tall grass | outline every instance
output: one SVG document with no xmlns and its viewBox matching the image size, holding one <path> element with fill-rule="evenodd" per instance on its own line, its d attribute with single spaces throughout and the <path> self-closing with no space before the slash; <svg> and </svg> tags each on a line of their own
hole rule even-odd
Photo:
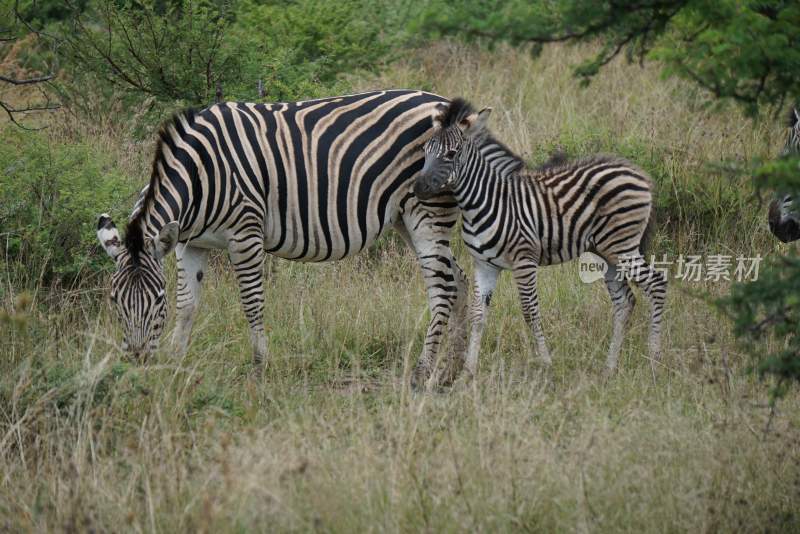
<svg viewBox="0 0 800 534">
<path fill-rule="evenodd" d="M 744 248 L 767 242 L 761 205 L 754 196 L 749 177 L 732 178 L 713 164 L 741 164 L 752 159 L 774 157 L 783 145 L 785 130 L 767 117 L 757 123 L 747 118 L 735 106 L 719 104 L 686 83 L 673 79 L 662 79 L 657 65 L 637 66 L 618 60 L 607 66 L 587 88 L 582 88 L 572 74 L 572 68 L 593 53 L 589 46 L 551 46 L 537 58 L 502 45 L 490 52 L 456 42 L 443 42 L 422 50 L 391 68 L 378 78 L 358 82 L 358 88 L 406 86 L 427 88 L 449 97 L 465 96 L 478 107 L 493 106 L 490 126 L 500 139 L 532 163 L 543 162 L 552 150 L 561 149 L 574 156 L 602 152 L 623 155 L 650 172 L 656 182 L 661 236 L 672 251 L 725 246 Z"/>
<path fill-rule="evenodd" d="M 485 334 L 478 380 L 442 394 L 413 394 L 407 386 L 409 372 L 421 347 L 428 309 L 413 253 L 389 238 L 368 254 L 334 264 L 310 265 L 270 260 L 265 323 L 270 333 L 270 362 L 263 378 L 252 377 L 246 322 L 240 310 L 234 278 L 223 256 L 213 258 L 189 353 L 177 360 L 166 347 L 146 364 L 127 360 L 116 345 L 119 335 L 99 288 L 28 299 L 17 280 L 4 280 L 0 373 L 0 529 L 11 531 L 498 531 L 788 531 L 800 529 L 798 481 L 800 477 L 800 395 L 793 391 L 772 411 L 764 384 L 745 372 L 749 362 L 735 344 L 725 320 L 705 300 L 728 291 L 727 283 L 672 284 L 668 300 L 663 361 L 654 374 L 646 357 L 647 309 L 641 297 L 620 358 L 620 374 L 608 380 L 600 378 L 611 330 L 610 303 L 602 284 L 580 284 L 575 264 L 543 269 L 540 286 L 545 328 L 555 358 L 548 372 L 535 363 L 511 279 L 501 278 Z M 702 97 L 650 70 L 615 64 L 584 92 L 569 77 L 569 64 L 586 51 L 556 47 L 537 60 L 505 48 L 487 52 L 445 43 L 413 55 L 378 78 L 352 80 L 355 89 L 379 86 L 423 86 L 446 95 L 464 94 L 478 105 L 493 105 L 497 135 L 534 162 L 558 144 L 573 152 L 620 151 L 653 173 L 661 190 L 662 230 L 654 251 L 770 253 L 760 212 L 742 183 L 703 172 L 705 161 L 770 155 L 779 142 L 776 129 L 747 122 L 733 109 L 717 116 L 704 109 Z M 133 150 L 126 137 L 99 129 L 97 143 L 127 157 L 120 163 L 131 177 L 146 169 L 146 149 Z M 53 142 L 71 142 L 92 126 L 76 124 L 71 133 L 56 126 Z M 459 260 L 469 271 L 471 262 L 459 244 Z"/>
</svg>

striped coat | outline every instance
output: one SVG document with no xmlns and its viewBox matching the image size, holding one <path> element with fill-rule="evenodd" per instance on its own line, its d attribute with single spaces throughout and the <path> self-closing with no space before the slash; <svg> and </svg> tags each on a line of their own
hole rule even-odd
<svg viewBox="0 0 800 534">
<path fill-rule="evenodd" d="M 396 228 L 417 252 L 426 284 L 432 316 L 422 356 L 414 377 L 427 378 L 450 316 L 463 308 L 465 281 L 448 245 L 458 213 L 451 195 L 420 201 L 411 189 L 424 160 L 421 146 L 431 134 L 434 108 L 445 99 L 422 91 L 392 90 L 298 102 L 270 104 L 221 103 L 201 111 L 180 113 L 161 130 L 150 181 L 133 210 L 121 249 L 108 251 L 116 260 L 141 265 L 139 257 L 158 255 L 150 243 L 162 242 L 160 235 L 172 226 L 175 233 L 174 243 L 167 234 L 164 255 L 175 247 L 179 273 L 177 306 L 178 318 L 173 340 L 180 354 L 186 351 L 209 248 L 227 248 L 240 285 L 243 307 L 250 324 L 255 360 L 259 364 L 267 354 L 263 318 L 264 297 L 261 265 L 266 252 L 290 260 L 318 262 L 336 260 L 356 254 L 373 243 L 388 228 Z M 102 243 L 119 235 L 109 218 L 101 218 L 97 232 Z M 130 349 L 139 352 L 152 347 L 153 336 L 137 335 L 148 342 Z M 112 279 L 112 293 L 125 285 L 119 280 Z M 117 312 L 124 317 L 133 307 L 129 305 Z M 162 289 L 158 284 L 148 292 L 154 294 Z"/>
<path fill-rule="evenodd" d="M 537 286 L 537 269 L 541 266 L 565 262 L 589 251 L 601 256 L 607 266 L 605 278 L 614 309 L 614 331 L 606 365 L 610 371 L 616 368 L 624 330 L 635 301 L 628 282 L 632 281 L 643 289 L 651 304 L 650 355 L 653 360 L 660 358 L 660 330 L 666 290 L 666 276 L 646 265 L 642 253 L 642 244 L 652 211 L 651 181 L 641 170 L 622 159 L 610 157 L 593 157 L 571 162 L 558 158 L 540 169 L 528 169 L 523 161 L 490 135 L 485 126 L 490 110 L 475 111 L 467 102 L 457 98 L 451 104 L 440 104 L 434 136 L 425 144 L 426 161 L 415 186 L 418 196 L 426 198 L 447 192 L 452 193 L 463 214 L 463 238 L 475 261 L 476 283 L 470 343 L 467 364 L 470 373 L 476 373 L 480 342 L 489 305 L 500 271 L 511 269 L 518 287 L 524 316 L 535 338 L 540 357 L 548 364 L 551 360 L 541 324 Z"/>
</svg>

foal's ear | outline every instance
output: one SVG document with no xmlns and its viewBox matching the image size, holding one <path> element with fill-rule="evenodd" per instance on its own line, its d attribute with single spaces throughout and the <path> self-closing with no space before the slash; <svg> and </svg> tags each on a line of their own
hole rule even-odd
<svg viewBox="0 0 800 534">
<path fill-rule="evenodd" d="M 100 243 L 106 252 L 112 259 L 116 260 L 117 256 L 122 252 L 124 248 L 118 230 L 109 215 L 104 213 L 99 216 L 97 227 L 97 236 Z"/>
<path fill-rule="evenodd" d="M 458 125 L 466 137 L 474 137 L 484 132 L 489 117 L 493 108 L 487 107 L 476 113 L 473 113 L 464 118 L 459 121 Z"/>
<path fill-rule="evenodd" d="M 146 243 L 150 253 L 158 260 L 162 259 L 172 251 L 178 243 L 179 233 L 179 222 L 173 221 L 161 228 L 157 237 L 153 238 L 147 238 Z"/>
<path fill-rule="evenodd" d="M 435 105 L 434 110 L 433 123 L 434 129 L 441 129 L 443 125 L 443 119 L 445 115 L 449 108 L 448 103 L 440 102 Z"/>
</svg>

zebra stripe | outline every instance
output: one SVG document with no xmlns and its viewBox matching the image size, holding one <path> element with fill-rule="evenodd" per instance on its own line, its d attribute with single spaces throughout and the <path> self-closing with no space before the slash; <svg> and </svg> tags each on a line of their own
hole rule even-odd
<svg viewBox="0 0 800 534">
<path fill-rule="evenodd" d="M 424 161 L 421 145 L 430 137 L 435 106 L 445 101 L 442 97 L 421 91 L 390 90 L 288 103 L 220 103 L 198 112 L 188 111 L 177 115 L 160 133 L 150 181 L 135 205 L 125 236 L 125 253 L 117 256 L 119 278 L 125 278 L 120 262 L 134 265 L 133 269 L 154 268 L 138 260 L 147 256 L 168 223 L 175 222 L 179 231 L 175 243 L 165 242 L 164 250 L 175 245 L 178 264 L 177 324 L 172 339 L 179 353 L 186 351 L 209 248 L 227 248 L 240 288 L 242 304 L 250 326 L 256 364 L 266 357 L 266 337 L 263 322 L 263 279 L 261 266 L 266 252 L 291 260 L 315 262 L 338 260 L 356 254 L 374 242 L 387 228 L 396 227 L 417 253 L 426 285 L 432 314 L 423 351 L 414 375 L 417 382 L 428 377 L 445 327 L 459 328 L 465 314 L 466 281 L 450 250 L 450 237 L 458 216 L 457 207 L 449 194 L 421 202 L 412 192 L 412 184 Z M 140 316 L 144 312 L 131 306 L 122 315 Z M 155 291 L 151 286 L 129 286 L 140 291 Z"/>
<path fill-rule="evenodd" d="M 779 194 L 770 202 L 768 213 L 769 228 L 776 237 L 783 242 L 790 242 L 800 239 L 800 219 L 792 196 Z M 787 139 L 780 157 L 796 156 L 800 155 L 800 112 L 794 107 L 790 113 Z"/>
<path fill-rule="evenodd" d="M 643 288 L 651 304 L 650 353 L 654 360 L 659 359 L 661 322 L 666 293 L 666 276 L 647 265 L 642 255 L 642 242 L 652 211 L 651 181 L 644 172 L 622 159 L 599 156 L 568 162 L 559 157 L 538 169 L 530 169 L 507 148 L 489 135 L 484 125 L 491 110 L 486 109 L 477 114 L 466 101 L 458 99 L 440 108 L 440 115 L 435 121 L 438 129 L 424 147 L 427 160 L 414 188 L 422 198 L 450 190 L 462 211 L 464 241 L 475 261 L 476 285 L 472 313 L 472 330 L 466 367 L 472 374 L 476 372 L 480 342 L 492 293 L 502 269 L 512 270 L 519 292 L 524 316 L 534 335 L 540 357 L 546 364 L 551 361 L 541 324 L 536 280 L 538 266 L 562 263 L 589 251 L 599 254 L 610 265 L 605 279 L 614 309 L 614 331 L 606 365 L 611 371 L 616 367 L 625 327 L 635 302 L 628 280 Z"/>
</svg>

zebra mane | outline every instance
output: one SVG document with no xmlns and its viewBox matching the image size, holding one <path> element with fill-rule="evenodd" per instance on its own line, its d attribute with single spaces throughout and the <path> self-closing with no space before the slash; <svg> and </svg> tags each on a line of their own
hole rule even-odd
<svg viewBox="0 0 800 534">
<path fill-rule="evenodd" d="M 475 112 L 474 107 L 464 99 L 459 97 L 451 101 L 451 102 L 438 118 L 443 128 L 455 125 L 466 117 Z"/>
<path fill-rule="evenodd" d="M 572 169 L 594 164 L 616 164 L 625 166 L 634 170 L 644 178 L 648 175 L 625 158 L 613 155 L 605 154 L 598 154 L 571 159 L 562 151 L 557 151 L 551 155 L 547 161 L 537 167 L 527 169 L 526 175 L 533 179 L 539 179 L 560 171 Z"/>
<path fill-rule="evenodd" d="M 470 102 L 460 97 L 456 97 L 437 119 L 441 124 L 442 129 L 456 124 L 476 111 Z M 495 146 L 506 153 L 507 157 L 518 162 L 514 169 L 518 170 L 526 167 L 523 159 L 503 143 L 498 140 L 487 130 L 485 138 L 483 140 L 483 145 L 490 144 Z"/>
<path fill-rule="evenodd" d="M 188 108 L 173 115 L 170 119 L 163 123 L 159 131 L 151 167 L 150 181 L 141 191 L 129 219 L 125 234 L 124 244 L 135 265 L 139 263 L 139 257 L 144 248 L 144 238 L 142 221 L 148 205 L 155 197 L 156 184 L 159 179 L 158 165 L 164 160 L 165 147 L 172 147 L 174 143 L 174 137 L 179 137 L 183 134 L 185 125 L 190 125 L 194 123 L 196 113 L 194 109 Z"/>
<path fill-rule="evenodd" d="M 557 149 L 552 152 L 547 160 L 543 163 L 531 170 L 535 172 L 547 172 L 548 170 L 562 167 L 569 162 L 569 157 L 562 149 Z"/>
</svg>

